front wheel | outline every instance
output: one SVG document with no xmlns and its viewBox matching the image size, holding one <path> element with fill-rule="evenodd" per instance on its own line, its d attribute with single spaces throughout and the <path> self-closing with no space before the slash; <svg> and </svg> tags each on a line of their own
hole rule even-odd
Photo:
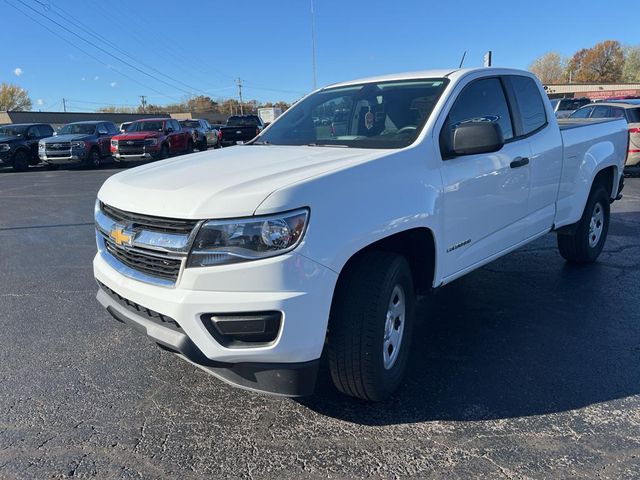
<svg viewBox="0 0 640 480">
<path fill-rule="evenodd" d="M 413 324 L 415 297 L 410 267 L 404 257 L 391 252 L 373 252 L 362 255 L 351 264 L 340 279 L 332 307 L 328 336 L 328 353 L 331 376 L 337 389 L 348 395 L 370 401 L 382 401 L 391 395 L 400 385 L 404 377 L 409 355 Z"/>
<path fill-rule="evenodd" d="M 610 198 L 603 186 L 596 186 L 591 192 L 581 219 L 572 234 L 566 234 L 558 233 L 557 238 L 559 252 L 568 262 L 582 264 L 595 262 L 602 250 L 607 237 L 610 218 Z"/>
<path fill-rule="evenodd" d="M 100 154 L 98 150 L 94 148 L 89 153 L 87 157 L 84 162 L 84 166 L 87 168 L 99 168 L 101 164 L 101 158 Z"/>
<path fill-rule="evenodd" d="M 186 147 L 185 153 L 188 154 L 193 153 L 194 149 L 194 144 L 192 140 L 189 140 L 187 144 L 187 149 Z"/>
<path fill-rule="evenodd" d="M 24 172 L 28 170 L 29 163 L 29 159 L 27 153 L 23 150 L 18 150 L 15 154 L 13 160 L 13 167 L 14 171 L 19 172 Z"/>
</svg>

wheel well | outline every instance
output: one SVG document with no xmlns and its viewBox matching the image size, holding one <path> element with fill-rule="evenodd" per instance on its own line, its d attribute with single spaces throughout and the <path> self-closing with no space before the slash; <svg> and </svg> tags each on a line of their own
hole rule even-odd
<svg viewBox="0 0 640 480">
<path fill-rule="evenodd" d="M 372 251 L 382 251 L 393 252 L 404 256 L 407 260 L 411 269 L 415 288 L 417 293 L 426 293 L 432 287 L 435 270 L 435 243 L 433 233 L 427 228 L 422 227 L 404 231 L 379 240 L 363 248 L 351 256 L 341 271 L 340 278 L 350 268 L 359 256 Z"/>
<path fill-rule="evenodd" d="M 616 166 L 611 166 L 605 168 L 598 172 L 594 179 L 592 186 L 600 185 L 604 186 L 610 198 L 612 198 L 614 190 L 614 184 L 616 177 Z"/>
</svg>

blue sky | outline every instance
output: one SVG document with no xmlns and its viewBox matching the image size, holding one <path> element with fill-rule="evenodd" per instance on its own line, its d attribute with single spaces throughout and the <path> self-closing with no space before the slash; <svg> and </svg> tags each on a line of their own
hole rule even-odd
<svg viewBox="0 0 640 480">
<path fill-rule="evenodd" d="M 244 98 L 263 100 L 294 100 L 312 88 L 310 0 L 267 0 L 166 2 L 162 0 L 0 0 L 1 29 L 0 82 L 16 83 L 30 92 L 35 109 L 59 110 L 64 96 L 71 111 L 93 110 L 103 104 L 135 105 L 144 94 L 150 103 L 168 103 L 192 94 L 206 93 L 217 99 L 236 95 L 235 77 L 245 81 Z M 602 12 L 602 1 L 546 1 L 527 2 L 462 0 L 439 2 L 423 0 L 315 0 L 318 85 L 383 73 L 457 66 L 463 52 L 467 50 L 466 66 L 481 66 L 484 51 L 493 50 L 494 65 L 524 68 L 536 57 L 552 49 L 567 55 L 608 38 L 630 44 L 639 44 L 637 15 L 619 14 L 638 10 L 633 1 L 616 2 L 616 11 Z M 41 15 L 48 17 L 97 45 L 91 46 Z M 13 8 L 12 4 L 56 33 L 54 34 Z M 121 59 L 138 68 L 123 64 Z"/>
</svg>

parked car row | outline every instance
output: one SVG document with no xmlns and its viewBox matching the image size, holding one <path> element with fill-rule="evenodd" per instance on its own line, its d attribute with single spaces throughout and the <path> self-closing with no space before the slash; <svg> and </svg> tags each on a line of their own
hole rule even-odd
<svg viewBox="0 0 640 480">
<path fill-rule="evenodd" d="M 104 162 L 114 160 L 118 162 L 164 159 L 172 155 L 191 153 L 196 148 L 203 151 L 210 147 L 217 148 L 221 146 L 220 129 L 212 127 L 206 120 L 198 119 L 180 121 L 168 118 L 151 118 L 124 123 L 118 128 L 113 122 L 103 121 L 88 121 L 66 124 L 56 132 L 51 125 L 38 123 L 24 124 L 13 124 L 0 126 L 0 166 L 7 165 L 18 171 L 26 171 L 29 166 L 43 163 L 52 169 L 62 165 L 79 165 L 96 168 Z"/>
<path fill-rule="evenodd" d="M 628 151 L 625 164 L 626 167 L 635 167 L 640 165 L 640 99 L 630 99 L 626 100 L 620 100 L 594 103 L 583 106 L 570 114 L 569 118 L 574 119 L 590 119 L 621 118 L 625 119 L 628 125 L 629 136 Z"/>
</svg>

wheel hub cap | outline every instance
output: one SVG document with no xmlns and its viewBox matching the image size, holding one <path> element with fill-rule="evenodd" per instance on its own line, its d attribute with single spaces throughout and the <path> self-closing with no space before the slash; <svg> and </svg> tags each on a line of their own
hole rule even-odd
<svg viewBox="0 0 640 480">
<path fill-rule="evenodd" d="M 405 320 L 406 304 L 404 291 L 400 285 L 396 285 L 393 290 L 390 298 L 386 315 L 383 343 L 383 360 L 385 369 L 391 369 L 397 360 L 403 338 Z"/>
<path fill-rule="evenodd" d="M 588 238 L 590 247 L 593 248 L 597 245 L 601 238 L 604 224 L 604 214 L 602 205 L 599 202 L 595 204 L 590 221 L 589 228 Z"/>
</svg>

